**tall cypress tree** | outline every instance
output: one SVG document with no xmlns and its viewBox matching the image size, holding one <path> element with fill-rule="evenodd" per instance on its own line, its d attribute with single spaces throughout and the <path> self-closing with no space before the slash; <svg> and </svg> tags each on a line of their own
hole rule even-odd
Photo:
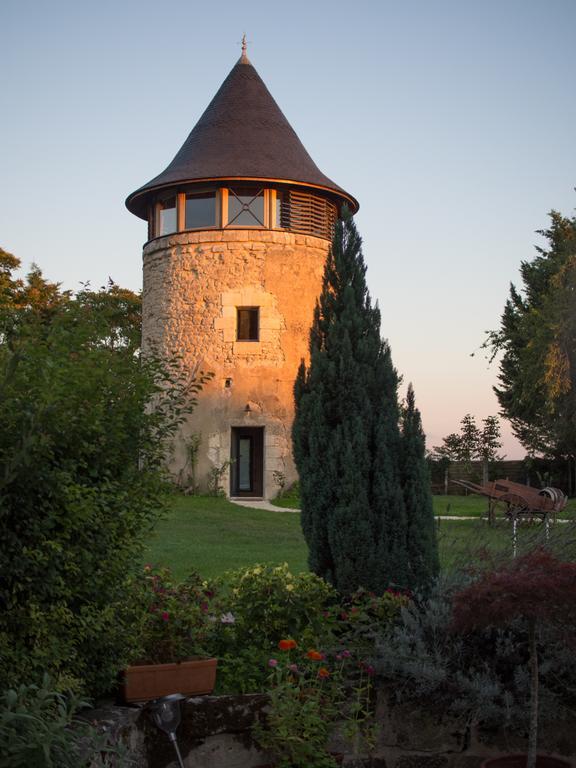
<svg viewBox="0 0 576 768">
<path fill-rule="evenodd" d="M 401 446 L 397 392 L 398 376 L 393 366 L 389 346 L 380 339 L 380 311 L 372 303 L 367 289 L 360 237 L 350 216 L 337 223 L 333 243 L 326 263 L 322 292 L 316 308 L 310 336 L 310 366 L 301 365 L 295 386 L 296 415 L 293 430 L 294 455 L 301 483 L 302 528 L 308 544 L 310 568 L 346 594 L 361 586 L 380 592 L 391 584 L 409 586 L 409 567 L 406 536 L 406 518 L 399 465 Z"/>
<path fill-rule="evenodd" d="M 405 502 L 408 561 L 410 566 L 409 581 L 411 588 L 425 589 L 439 572 L 439 564 L 432 498 L 428 468 L 425 457 L 425 437 L 422 427 L 420 412 L 416 407 L 413 386 L 409 384 L 406 402 L 402 415 L 402 453 L 401 468 Z"/>
</svg>

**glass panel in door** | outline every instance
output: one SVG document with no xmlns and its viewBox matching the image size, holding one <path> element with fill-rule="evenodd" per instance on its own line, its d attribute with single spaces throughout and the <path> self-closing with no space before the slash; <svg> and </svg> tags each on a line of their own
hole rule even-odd
<svg viewBox="0 0 576 768">
<path fill-rule="evenodd" d="M 251 442 L 252 442 L 250 437 L 239 437 L 238 444 L 238 489 L 241 491 L 251 491 Z"/>
</svg>

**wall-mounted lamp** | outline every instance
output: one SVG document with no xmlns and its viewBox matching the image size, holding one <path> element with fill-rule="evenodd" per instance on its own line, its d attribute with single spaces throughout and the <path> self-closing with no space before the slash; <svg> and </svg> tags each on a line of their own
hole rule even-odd
<svg viewBox="0 0 576 768">
<path fill-rule="evenodd" d="M 158 728 L 166 733 L 169 739 L 174 745 L 180 768 L 185 768 L 176 739 L 176 731 L 181 721 L 181 716 L 180 703 L 186 698 L 183 694 L 175 693 L 150 701 L 147 707 L 153 721 Z"/>
</svg>

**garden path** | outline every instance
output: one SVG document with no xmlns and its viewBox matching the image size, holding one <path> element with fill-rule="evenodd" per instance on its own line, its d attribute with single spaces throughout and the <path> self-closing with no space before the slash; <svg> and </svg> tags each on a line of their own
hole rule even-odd
<svg viewBox="0 0 576 768">
<path fill-rule="evenodd" d="M 256 509 L 277 512 L 286 512 L 296 514 L 300 513 L 300 509 L 296 509 L 277 506 L 268 501 L 259 499 L 249 499 L 229 498 L 231 502 L 240 506 Z M 441 520 L 447 520 L 451 521 L 458 520 L 477 520 L 478 516 L 459 516 L 437 515 L 434 518 Z M 571 521 L 565 519 L 558 519 L 557 522 L 562 523 L 567 523 Z"/>
</svg>

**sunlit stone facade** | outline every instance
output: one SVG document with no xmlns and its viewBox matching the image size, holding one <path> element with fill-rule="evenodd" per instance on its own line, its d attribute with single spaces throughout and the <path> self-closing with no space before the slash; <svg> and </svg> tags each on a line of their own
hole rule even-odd
<svg viewBox="0 0 576 768">
<path fill-rule="evenodd" d="M 359 207 L 354 199 L 318 170 L 244 53 L 166 171 L 128 197 L 127 207 L 148 222 L 148 239 L 143 252 L 143 347 L 168 355 L 178 355 L 188 376 L 209 372 L 214 376 L 203 388 L 195 411 L 182 428 L 167 462 L 174 478 L 184 486 L 193 483 L 188 445 L 199 439 L 194 477 L 201 489 L 206 490 L 210 476 L 219 470 L 221 488 L 231 496 L 269 498 L 278 491 L 280 482 L 292 483 L 296 478 L 291 447 L 294 382 L 301 359 L 307 358 L 309 333 L 335 218 L 345 203 L 354 211 Z"/>
</svg>

